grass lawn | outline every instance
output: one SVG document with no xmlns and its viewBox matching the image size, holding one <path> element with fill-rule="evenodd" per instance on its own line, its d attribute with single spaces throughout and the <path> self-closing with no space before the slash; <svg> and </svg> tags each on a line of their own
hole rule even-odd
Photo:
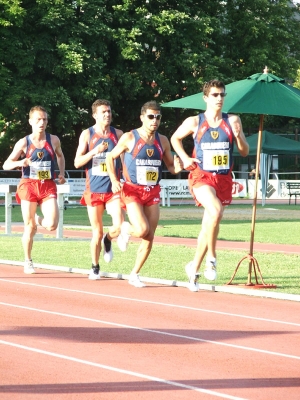
<svg viewBox="0 0 300 400">
<path fill-rule="evenodd" d="M 287 255 L 279 253 L 260 253 L 254 254 L 259 264 L 265 283 L 277 284 L 277 289 L 268 289 L 287 293 L 300 294 L 300 206 L 277 205 L 270 208 L 258 206 L 255 227 L 255 242 L 263 242 L 299 245 L 299 255 Z M 36 239 L 34 243 L 32 256 L 36 263 L 49 264 L 79 268 L 90 268 L 90 259 L 89 240 L 66 240 L 52 242 L 52 239 L 46 237 L 42 240 Z M 190 247 L 174 245 L 170 246 L 155 245 L 146 263 L 141 272 L 141 276 L 154 277 L 186 281 L 184 265 L 193 258 L 195 249 Z M 199 232 L 202 210 L 192 206 L 161 207 L 161 217 L 156 235 L 178 237 L 197 237 Z M 252 205 L 235 205 L 226 208 L 219 235 L 219 239 L 250 242 Z M 114 258 L 111 264 L 105 264 L 101 258 L 101 270 L 109 272 L 116 272 L 128 274 L 133 266 L 138 245 L 131 242 L 127 253 L 121 253 L 114 242 Z M 229 281 L 238 263 L 246 254 L 242 252 L 233 250 L 231 251 L 218 251 L 218 278 L 215 285 L 222 285 Z M 15 237 L 2 235 L 1 240 L 1 259 L 23 261 L 23 254 L 20 235 Z M 79 225 L 89 225 L 86 209 L 82 207 L 69 207 L 64 213 L 64 224 Z M 248 261 L 244 260 L 233 283 L 247 283 Z M 22 222 L 20 207 L 15 207 L 12 211 L 13 222 Z M 0 207 L 0 223 L 4 222 L 4 207 Z M 104 215 L 104 226 L 110 225 L 110 217 Z M 201 276 L 200 283 L 210 283 L 205 278 Z"/>
</svg>

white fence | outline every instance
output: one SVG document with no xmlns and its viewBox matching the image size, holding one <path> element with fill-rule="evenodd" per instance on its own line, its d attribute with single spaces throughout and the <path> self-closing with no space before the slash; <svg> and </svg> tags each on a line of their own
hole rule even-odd
<svg viewBox="0 0 300 400">
<path fill-rule="evenodd" d="M 161 194 L 162 201 L 167 198 L 172 199 L 192 199 L 188 186 L 188 183 L 186 179 L 161 179 L 161 185 L 162 189 Z M 232 192 L 233 198 L 244 198 L 246 197 L 252 199 L 254 196 L 254 191 L 255 179 L 237 179 L 233 178 Z M 278 179 L 269 179 L 266 198 L 274 200 L 288 198 L 288 190 L 285 183 L 289 180 L 282 180 Z M 70 192 L 64 196 L 66 197 L 80 197 L 84 191 L 85 187 L 85 178 L 70 178 L 66 180 L 70 188 Z M 19 178 L 0 178 L 0 185 L 17 185 L 19 181 Z M 261 181 L 258 180 L 257 198 L 261 200 Z M 0 192 L 0 196 L 4 196 L 5 192 Z M 294 180 L 292 181 L 300 183 L 300 181 Z"/>
<path fill-rule="evenodd" d="M 76 178 L 78 179 L 69 178 L 66 184 L 58 186 L 59 224 L 57 230 L 56 237 L 60 239 L 63 238 L 63 219 L 64 201 L 70 197 L 81 197 L 85 187 L 85 178 Z M 161 182 L 161 192 L 162 206 L 166 205 L 170 208 L 171 199 L 192 199 L 188 186 L 187 180 L 163 179 Z M 11 234 L 11 212 L 13 205 L 13 197 L 15 194 L 20 178 L 0 178 L 0 196 L 5 196 L 5 234 Z M 255 185 L 255 180 L 237 179 L 233 178 L 232 191 L 233 197 L 238 197 L 242 198 L 247 197 L 251 199 L 254 197 Z M 286 186 L 287 180 L 276 179 L 269 179 L 266 197 L 268 199 L 288 199 L 289 193 Z M 257 191 L 257 198 L 261 200 L 261 182 L 259 179 Z M 295 182 L 300 183 L 300 181 L 292 180 Z"/>
</svg>

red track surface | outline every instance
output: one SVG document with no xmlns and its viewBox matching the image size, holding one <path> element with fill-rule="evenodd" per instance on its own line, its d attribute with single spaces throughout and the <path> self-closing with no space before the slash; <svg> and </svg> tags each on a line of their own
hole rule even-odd
<svg viewBox="0 0 300 400">
<path fill-rule="evenodd" d="M 300 304 L 296 302 L 259 298 L 207 291 L 193 293 L 182 287 L 171 287 L 149 284 L 143 290 L 132 287 L 125 281 L 107 278 L 94 282 L 88 280 L 86 276 L 41 270 L 36 275 L 24 275 L 21 267 L 0 265 L 0 400 L 13 399 L 116 399 L 120 400 L 127 399 L 211 399 L 215 398 L 269 400 L 300 399 Z M 65 236 L 74 237 L 75 231 L 66 231 Z"/>
<path fill-rule="evenodd" d="M 256 299 L 209 292 L 192 293 L 182 288 L 161 287 L 152 285 L 141 290 L 130 287 L 125 281 L 107 279 L 97 282 L 89 282 L 86 277 L 42 271 L 34 276 L 25 276 L 20 268 L 1 266 L 0 288 L 1 292 L 1 384 L 0 389 L 1 399 L 18 398 L 70 398 L 133 399 L 141 397 L 148 400 L 154 396 L 160 399 L 216 398 L 275 399 L 299 399 L 300 380 L 299 375 L 300 354 L 299 343 L 300 314 L 298 304 L 276 300 Z"/>
</svg>

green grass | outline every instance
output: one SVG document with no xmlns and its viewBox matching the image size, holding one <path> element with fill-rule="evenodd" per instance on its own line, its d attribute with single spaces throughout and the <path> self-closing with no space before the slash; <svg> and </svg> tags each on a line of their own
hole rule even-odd
<svg viewBox="0 0 300 400">
<path fill-rule="evenodd" d="M 300 206 L 276 205 L 276 209 L 272 214 L 272 220 L 267 208 L 258 207 L 258 216 L 255 223 L 255 231 L 254 242 L 267 243 L 290 244 L 300 245 Z M 179 206 L 167 208 L 161 207 L 161 216 L 156 234 L 162 236 L 194 238 L 198 236 L 200 228 L 202 213 L 202 209 L 198 209 L 193 206 Z M 252 205 L 235 205 L 230 207 L 231 212 L 235 216 L 227 220 L 226 211 L 220 227 L 219 238 L 225 240 L 246 242 L 250 241 L 251 231 L 251 217 Z M 78 225 L 89 226 L 89 222 L 86 207 L 68 207 L 64 212 L 64 225 Z M 21 210 L 19 206 L 12 208 L 12 222 L 22 222 Z M 0 223 L 5 222 L 5 211 L 4 207 L 0 207 Z M 111 225 L 111 219 L 109 215 L 105 214 L 103 220 L 105 226 Z M 262 211 L 265 215 L 260 215 Z"/>
<path fill-rule="evenodd" d="M 55 265 L 77 268 L 89 269 L 91 264 L 88 240 L 76 240 L 53 241 L 48 239 L 34 241 L 32 256 L 36 263 Z M 154 277 L 164 279 L 186 281 L 186 277 L 183 266 L 193 258 L 195 249 L 185 246 L 171 245 L 173 246 L 155 245 L 141 272 L 141 276 Z M 259 253 L 254 255 L 259 264 L 265 283 L 277 284 L 276 291 L 294 294 L 300 294 L 300 282 L 299 273 L 300 257 L 296 255 L 286 255 L 278 253 Z M 113 242 L 114 258 L 111 264 L 107 264 L 100 260 L 101 268 L 105 272 L 129 274 L 133 266 L 138 246 L 136 243 L 130 243 L 127 253 L 121 253 L 115 243 Z M 214 284 L 222 285 L 228 282 L 233 274 L 238 263 L 246 254 L 240 251 L 218 251 L 219 266 L 218 271 L 218 277 Z M 15 237 L 2 237 L 1 259 L 12 259 L 16 261 L 23 261 L 23 254 L 20 236 Z M 248 262 L 246 259 L 240 266 L 233 283 L 238 284 L 243 284 L 247 283 Z M 202 276 L 199 283 L 211 283 Z M 251 282 L 255 282 L 254 275 Z"/>
<path fill-rule="evenodd" d="M 266 216 L 259 215 L 255 228 L 255 242 L 262 242 L 300 245 L 300 228 L 299 206 L 276 206 L 276 210 L 270 215 L 267 210 L 257 209 Z M 50 264 L 75 268 L 84 268 L 89 269 L 91 265 L 89 240 L 71 240 L 55 241 L 46 237 L 43 239 L 35 238 L 32 255 L 35 263 Z M 255 253 L 254 245 L 254 254 L 260 267 L 265 283 L 277 284 L 277 291 L 294 294 L 300 294 L 300 246 L 299 247 L 299 255 L 287 255 L 279 253 Z M 185 281 L 184 265 L 193 258 L 195 249 L 185 246 L 175 245 L 169 246 L 155 245 L 146 263 L 141 272 L 142 276 Z M 192 206 L 186 207 L 161 208 L 161 218 L 156 234 L 163 236 L 197 238 L 200 229 L 201 211 Z M 251 206 L 232 206 L 233 216 L 224 217 L 220 227 L 219 239 L 250 242 L 251 228 Z M 101 260 L 102 270 L 127 274 L 132 270 L 138 246 L 138 244 L 131 242 L 127 253 L 121 253 L 114 242 L 114 258 L 112 263 L 106 264 Z M 217 285 L 222 285 L 229 281 L 238 263 L 246 255 L 243 251 L 218 251 L 218 257 L 219 263 Z M 1 236 L 1 259 L 8 259 L 18 261 L 23 261 L 23 253 L 20 236 Z M 64 213 L 64 224 L 89 225 L 86 209 L 82 207 L 73 208 L 69 207 Z M 247 283 L 248 263 L 246 259 L 241 265 L 233 283 L 242 284 Z M 15 207 L 12 211 L 13 222 L 22 222 L 20 207 Z M 0 207 L 0 222 L 4 222 L 4 207 Z M 104 225 L 110 225 L 110 216 L 104 215 Z M 250 216 L 243 216 L 236 219 L 241 212 L 247 212 Z M 202 276 L 199 283 L 209 283 Z M 253 277 L 251 282 L 256 282 Z"/>
<path fill-rule="evenodd" d="M 255 227 L 254 242 L 264 243 L 287 244 L 300 245 L 300 221 L 257 221 Z M 200 228 L 200 221 L 176 221 L 171 224 L 170 221 L 161 220 L 155 234 L 159 236 L 163 236 L 191 238 L 195 238 L 198 236 Z M 251 225 L 250 221 L 246 222 L 240 221 L 223 221 L 221 224 L 218 239 L 221 240 L 249 242 L 251 235 Z"/>
</svg>

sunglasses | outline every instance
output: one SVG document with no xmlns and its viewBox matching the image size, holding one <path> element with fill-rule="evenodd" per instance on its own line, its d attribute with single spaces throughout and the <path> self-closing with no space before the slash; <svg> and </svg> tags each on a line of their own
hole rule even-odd
<svg viewBox="0 0 300 400">
<path fill-rule="evenodd" d="M 152 120 L 153 119 L 157 119 L 159 121 L 161 119 L 162 115 L 160 114 L 149 114 L 145 115 L 149 118 L 148 119 Z"/>
<path fill-rule="evenodd" d="M 226 93 L 209 93 L 213 96 L 216 97 L 221 96 L 223 98 L 228 94 Z"/>
</svg>

